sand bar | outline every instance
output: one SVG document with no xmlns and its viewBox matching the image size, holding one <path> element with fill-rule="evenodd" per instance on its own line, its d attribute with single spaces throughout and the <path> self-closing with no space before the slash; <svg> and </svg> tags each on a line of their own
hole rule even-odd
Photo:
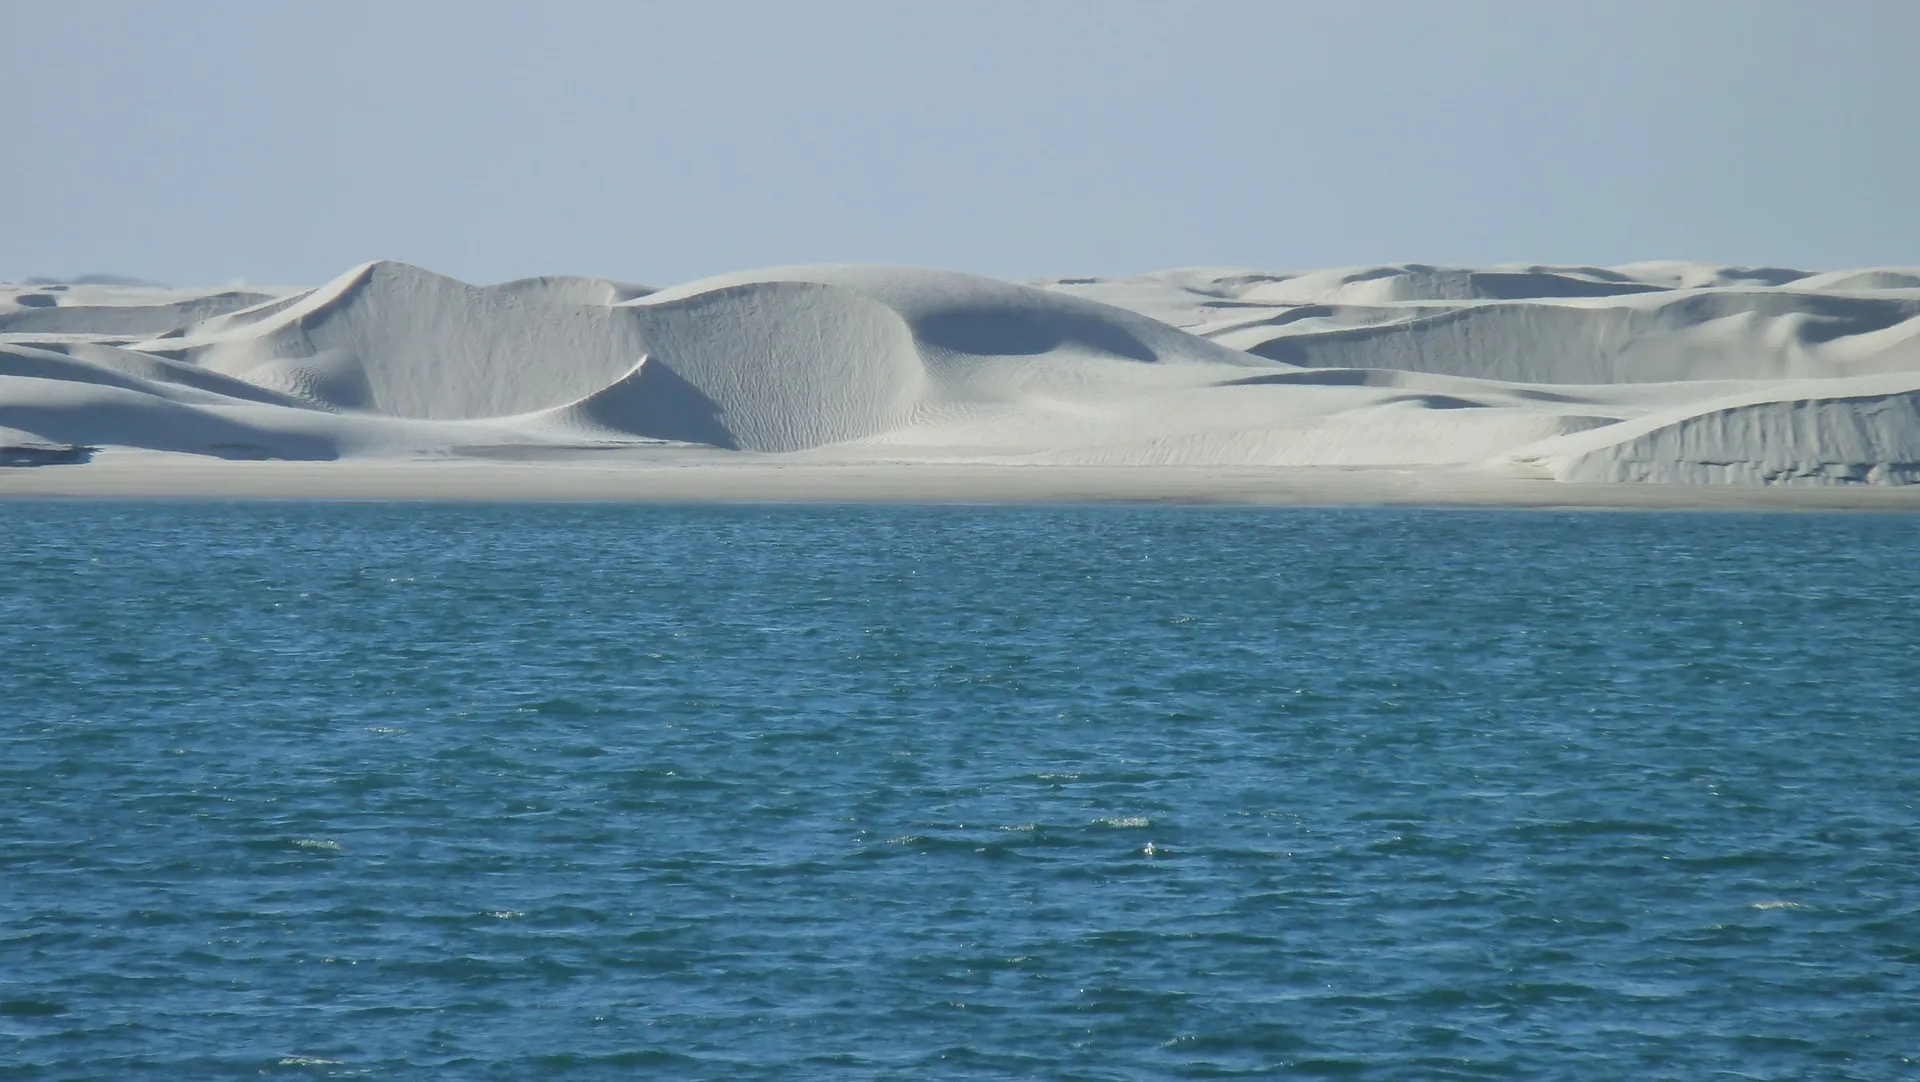
<svg viewBox="0 0 1920 1082">
<path fill-rule="evenodd" d="M 344 500 L 466 502 L 588 502 L 675 503 L 724 502 L 997 504 L 1130 503 L 1208 505 L 1453 507 L 1825 512 L 1830 511 L 1920 512 L 1920 486 L 1773 486 L 1565 483 L 1534 477 L 1467 470 L 1141 466 L 1096 467 L 974 464 L 830 464 L 762 459 L 689 463 L 501 462 L 236 462 L 185 456 L 107 455 L 89 465 L 0 470 L 0 499 L 225 500 Z"/>
</svg>

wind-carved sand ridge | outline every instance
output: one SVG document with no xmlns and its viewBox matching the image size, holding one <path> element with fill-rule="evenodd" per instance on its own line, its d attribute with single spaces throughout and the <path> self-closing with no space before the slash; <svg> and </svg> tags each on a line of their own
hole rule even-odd
<svg viewBox="0 0 1920 1082">
<path fill-rule="evenodd" d="M 316 289 L 188 291 L 101 284 L 0 286 L 0 446 L 22 450 L 15 460 L 84 463 L 0 473 L 0 492 L 263 494 L 302 494 L 342 495 L 388 493 L 394 477 L 417 476 L 422 495 L 442 494 L 436 476 L 506 497 L 560 482 L 564 470 L 593 472 L 581 495 L 643 495 L 671 469 L 671 498 L 744 497 L 912 498 L 915 475 L 939 495 L 993 498 L 997 476 L 1009 498 L 1255 499 L 1262 490 L 1361 502 L 1414 499 L 1520 502 L 1648 502 L 1590 495 L 1631 485 L 1893 488 L 1920 480 L 1920 268 L 1827 272 L 1657 262 L 1609 268 L 1388 266 L 1287 274 L 1210 269 L 1015 284 L 936 270 L 864 266 L 793 267 L 733 274 L 663 290 L 600 279 L 553 277 L 476 287 L 402 263 L 367 263 Z M 336 464 L 303 468 L 217 467 L 240 459 Z M 1053 467 L 1055 482 L 1011 481 L 1010 467 Z M 51 458 L 32 448 L 99 449 Z"/>
</svg>

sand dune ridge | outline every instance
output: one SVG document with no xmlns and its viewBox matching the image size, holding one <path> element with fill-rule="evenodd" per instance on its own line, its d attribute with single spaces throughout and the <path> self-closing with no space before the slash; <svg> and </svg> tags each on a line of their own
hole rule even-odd
<svg viewBox="0 0 1920 1082">
<path fill-rule="evenodd" d="M 1656 262 L 1610 267 L 1388 265 L 1290 273 L 1196 267 L 1128 278 L 1063 278 L 1016 284 L 940 270 L 853 265 L 785 267 L 725 275 L 667 288 L 561 275 L 476 286 L 407 264 L 373 261 L 312 289 L 177 290 L 109 284 L 0 286 L 0 421 L 9 439 L 236 458 L 436 459 L 509 446 L 573 453 L 628 447 L 783 456 L 811 462 L 912 462 L 1251 467 L 1377 466 L 1528 471 L 1562 480 L 1781 485 L 1909 484 L 1920 477 L 1920 268 L 1819 271 Z"/>
</svg>

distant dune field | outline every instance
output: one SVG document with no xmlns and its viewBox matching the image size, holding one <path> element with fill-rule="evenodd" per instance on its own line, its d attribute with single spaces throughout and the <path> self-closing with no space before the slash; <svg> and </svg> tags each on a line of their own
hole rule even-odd
<svg viewBox="0 0 1920 1082">
<path fill-rule="evenodd" d="M 1581 482 L 1818 486 L 1910 484 L 1920 479 L 1920 268 L 1822 272 L 1658 262 L 1608 268 L 1383 266 L 1287 274 L 1200 268 L 1113 279 L 1067 278 L 1016 284 L 934 270 L 868 266 L 793 267 L 734 274 L 660 290 L 612 281 L 556 276 L 475 287 L 409 265 L 365 264 L 316 289 L 193 291 L 113 283 L 0 286 L 0 445 L 101 447 L 92 465 L 49 467 L 78 473 L 120 462 L 191 462 L 183 457 L 382 463 L 567 458 L 598 462 L 770 462 L 798 467 L 938 465 L 1256 469 L 1366 468 Z"/>
</svg>

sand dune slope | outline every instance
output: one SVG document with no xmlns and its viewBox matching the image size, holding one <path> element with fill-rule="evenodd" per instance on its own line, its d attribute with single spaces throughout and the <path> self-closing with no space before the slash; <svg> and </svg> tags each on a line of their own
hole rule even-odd
<svg viewBox="0 0 1920 1082">
<path fill-rule="evenodd" d="M 244 290 L 204 291 L 179 291 L 156 287 L 118 287 L 57 285 L 27 286 L 0 285 L 0 335 L 82 336 L 88 338 L 143 337 L 170 332 L 208 318 L 240 310 L 274 299 L 274 294 Z"/>
<path fill-rule="evenodd" d="M 313 289 L 187 291 L 99 285 L 0 286 L 0 424 L 12 438 L 234 458 L 377 459 L 649 449 L 797 456 L 814 463 L 1026 463 L 1057 466 L 1384 467 L 1532 471 L 1566 481 L 1775 484 L 1907 484 L 1920 477 L 1920 270 L 1893 268 L 1824 272 L 1666 262 L 1603 267 L 1393 265 L 1286 274 L 1213 268 L 1014 284 L 944 271 L 878 266 L 798 266 L 732 274 L 664 289 L 594 278 L 543 277 L 478 287 L 409 265 L 377 261 Z"/>
<path fill-rule="evenodd" d="M 1845 483 L 1910 484 L 1920 480 L 1920 373 L 1908 372 L 1846 380 L 1814 381 L 1765 389 L 1676 410 L 1658 411 L 1630 421 L 1549 440 L 1514 452 L 1513 460 L 1544 466 L 1557 480 L 1611 482 L 1810 484 Z"/>
<path fill-rule="evenodd" d="M 1706 379 L 1774 379 L 1855 375 L 1920 368 L 1920 270 L 1887 269 L 1819 274 L 1783 269 L 1658 263 L 1615 268 L 1444 268 L 1416 265 L 1279 275 L 1221 270 L 1177 271 L 1118 280 L 1054 280 L 1045 287 L 1136 308 L 1224 345 L 1303 366 L 1390 368 L 1512 381 L 1571 383 L 1667 382 Z"/>
<path fill-rule="evenodd" d="M 514 286 L 475 287 L 404 264 L 372 262 L 253 318 L 189 330 L 179 338 L 142 343 L 141 347 L 334 409 L 361 409 L 401 418 L 466 419 L 503 416 L 555 405 L 608 384 L 629 369 L 644 347 L 637 322 L 616 305 L 583 303 L 563 291 L 529 290 Z"/>
<path fill-rule="evenodd" d="M 548 431 L 575 430 L 607 438 L 636 437 L 703 444 L 727 449 L 772 452 L 799 450 L 864 437 L 908 423 L 925 382 L 925 370 L 905 326 L 894 313 L 855 294 L 809 283 L 770 282 L 726 286 L 658 300 L 625 312 L 643 328 L 648 350 L 623 376 L 571 403 L 544 412 L 537 418 Z"/>
</svg>

